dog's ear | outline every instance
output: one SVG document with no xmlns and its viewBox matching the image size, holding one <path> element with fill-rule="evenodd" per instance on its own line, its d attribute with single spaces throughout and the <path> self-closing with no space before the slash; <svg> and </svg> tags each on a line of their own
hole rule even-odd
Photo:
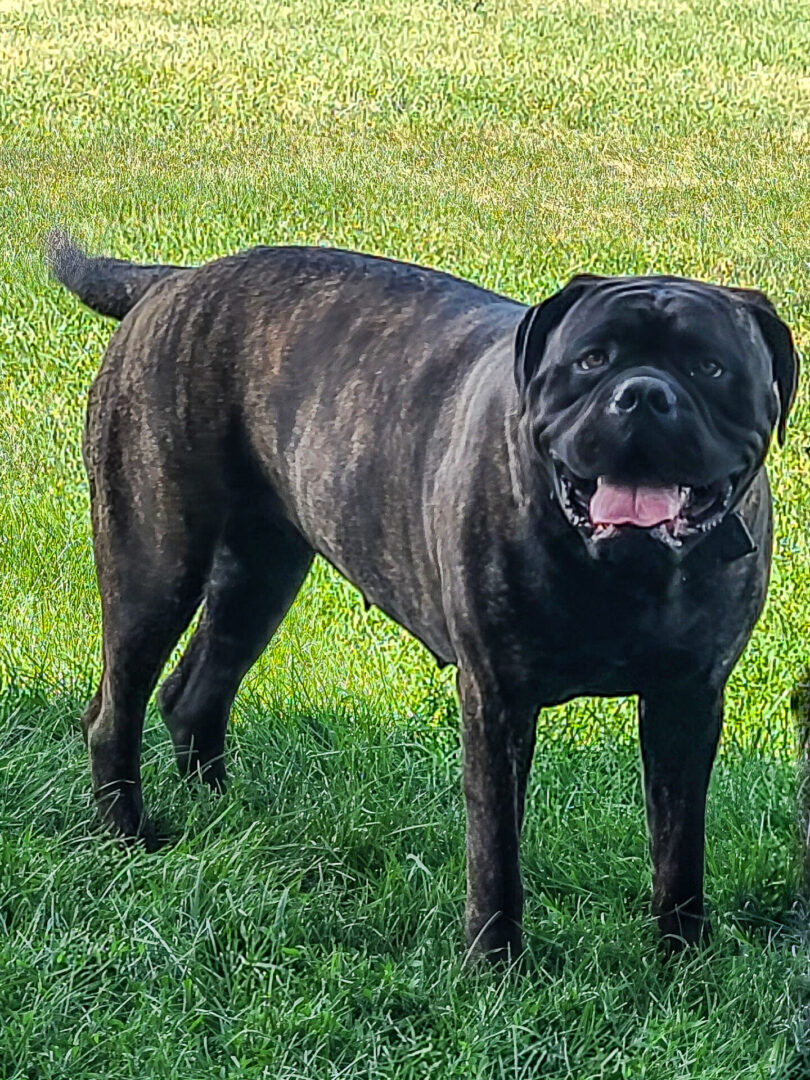
<svg viewBox="0 0 810 1080">
<path fill-rule="evenodd" d="M 542 357 L 548 336 L 574 304 L 592 287 L 605 279 L 597 275 L 581 274 L 574 277 L 559 291 L 526 312 L 517 329 L 515 341 L 515 377 L 520 397 L 523 401 L 527 386 Z"/>
<path fill-rule="evenodd" d="M 779 402 L 780 412 L 777 431 L 780 447 L 785 442 L 787 418 L 796 394 L 799 371 L 799 363 L 790 329 L 780 318 L 770 300 L 761 291 L 745 288 L 728 289 L 735 297 L 743 302 L 756 323 L 769 350 L 772 358 L 774 385 Z"/>
</svg>

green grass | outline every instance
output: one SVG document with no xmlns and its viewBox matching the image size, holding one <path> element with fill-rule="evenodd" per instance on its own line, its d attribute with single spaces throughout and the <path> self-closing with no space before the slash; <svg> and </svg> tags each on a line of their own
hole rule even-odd
<svg viewBox="0 0 810 1080">
<path fill-rule="evenodd" d="M 199 261 L 258 242 L 331 243 L 426 262 L 531 301 L 577 272 L 672 272 L 764 288 L 789 319 L 801 347 L 810 339 L 810 8 L 794 1 L 510 0 L 290 0 L 285 5 L 198 0 L 0 2 L 0 782 L 0 1076 L 10 1080 L 66 1077 L 469 1078 L 803 1079 L 810 1074 L 810 936 L 799 894 L 790 693 L 810 656 L 810 414 L 800 397 L 786 450 L 770 460 L 777 493 L 777 536 L 769 606 L 729 686 L 727 735 L 711 787 L 707 887 L 716 931 L 711 947 L 665 963 L 646 913 L 649 879 L 631 702 L 578 702 L 542 717 L 525 834 L 527 960 L 521 972 L 498 973 L 466 967 L 462 943 L 463 823 L 452 671 L 439 675 L 424 651 L 319 564 L 273 645 L 245 682 L 231 732 L 231 792 L 219 801 L 176 783 L 167 737 L 151 715 L 145 749 L 146 799 L 176 840 L 162 855 L 123 854 L 94 829 L 77 717 L 98 672 L 99 626 L 79 444 L 86 391 L 112 328 L 45 279 L 39 241 L 52 223 L 67 225 L 91 248 L 138 259 Z"/>
</svg>

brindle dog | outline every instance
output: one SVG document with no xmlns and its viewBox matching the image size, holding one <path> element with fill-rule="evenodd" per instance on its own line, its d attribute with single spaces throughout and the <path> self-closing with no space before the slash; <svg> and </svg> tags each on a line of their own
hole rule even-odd
<svg viewBox="0 0 810 1080">
<path fill-rule="evenodd" d="M 349 252 L 316 248 L 261 247 L 193 269 L 87 257 L 58 232 L 51 238 L 50 259 L 55 276 L 96 311 L 120 320 L 90 394 L 85 443 L 103 621 L 103 676 L 84 718 L 95 792 L 103 817 L 123 837 L 151 836 L 142 805 L 139 761 L 144 710 L 163 664 L 201 603 L 202 617 L 184 655 L 159 692 L 159 706 L 171 733 L 180 770 L 222 784 L 226 727 L 236 689 L 288 610 L 317 551 L 444 662 L 458 665 L 467 812 L 467 939 L 479 951 L 501 957 L 521 949 L 522 892 L 518 846 L 538 710 L 580 695 L 637 695 L 654 884 L 653 909 L 664 935 L 691 943 L 703 934 L 704 799 L 721 726 L 724 685 L 756 622 L 766 594 L 771 544 L 771 504 L 764 462 L 774 427 L 783 433 L 798 375 L 791 334 L 763 294 L 672 277 L 578 278 L 533 308 L 431 269 Z"/>
</svg>

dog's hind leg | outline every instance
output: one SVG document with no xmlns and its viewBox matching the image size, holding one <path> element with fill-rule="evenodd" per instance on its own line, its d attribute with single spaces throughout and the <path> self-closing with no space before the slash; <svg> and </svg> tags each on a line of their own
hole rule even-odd
<svg viewBox="0 0 810 1080">
<path fill-rule="evenodd" d="M 298 532 L 280 518 L 238 515 L 229 520 L 218 546 L 207 586 L 200 621 L 178 666 L 162 685 L 158 698 L 159 708 L 171 734 L 180 775 L 199 777 L 214 788 L 223 786 L 225 779 L 224 751 L 227 725 L 232 703 L 243 677 L 269 642 L 301 586 L 314 554 Z"/>
<path fill-rule="evenodd" d="M 93 790 L 101 816 L 117 835 L 127 838 L 143 837 L 150 846 L 154 836 L 143 811 L 140 776 L 140 751 L 145 707 L 161 668 L 199 604 L 213 543 L 197 543 L 193 551 L 144 543 L 132 546 L 132 533 L 117 527 L 115 514 L 107 516 L 102 536 L 96 530 L 96 558 L 102 602 L 103 672 L 99 688 L 84 715 L 83 722 L 90 758 Z"/>
</svg>

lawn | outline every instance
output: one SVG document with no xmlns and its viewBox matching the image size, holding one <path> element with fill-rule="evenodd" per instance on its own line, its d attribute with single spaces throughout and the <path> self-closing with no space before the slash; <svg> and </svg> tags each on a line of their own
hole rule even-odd
<svg viewBox="0 0 810 1080">
<path fill-rule="evenodd" d="M 0 1074 L 5 1080 L 59 1078 L 494 1078 L 694 1080 L 804 1080 L 810 1073 L 810 936 L 801 897 L 791 693 L 810 658 L 810 410 L 801 396 L 785 448 L 770 459 L 778 512 L 772 584 L 766 612 L 728 688 L 726 734 L 710 792 L 707 889 L 715 931 L 711 946 L 665 962 L 647 914 L 649 879 L 632 701 L 584 701 L 544 714 L 529 795 L 524 849 L 527 957 L 521 971 L 485 971 L 466 964 L 461 933 L 464 889 L 463 814 L 453 670 L 439 673 L 425 652 L 321 563 L 239 696 L 230 743 L 231 790 L 219 800 L 177 782 L 167 736 L 150 714 L 144 760 L 146 800 L 175 838 L 163 854 L 123 853 L 94 828 L 78 716 L 99 670 L 99 623 L 80 444 L 85 396 L 112 328 L 46 279 L 39 248 L 51 224 L 67 225 L 89 248 L 135 259 L 197 262 L 257 243 L 327 243 L 424 262 L 530 302 L 578 272 L 671 272 L 763 288 L 791 323 L 801 349 L 810 341 L 810 6 L 802 0 L 548 0 L 288 0 L 284 4 L 214 0 L 0 0 L 0 785 Z"/>
</svg>

